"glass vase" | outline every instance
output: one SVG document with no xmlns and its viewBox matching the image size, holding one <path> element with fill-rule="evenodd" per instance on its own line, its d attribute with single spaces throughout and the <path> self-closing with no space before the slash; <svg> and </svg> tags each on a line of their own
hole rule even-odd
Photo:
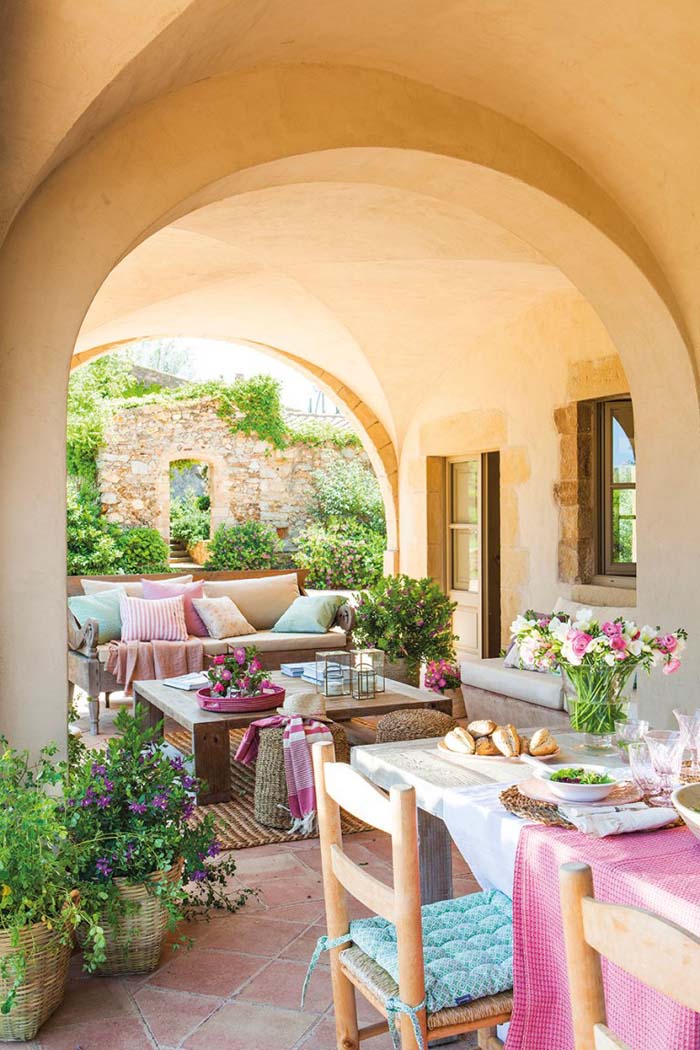
<svg viewBox="0 0 700 1050">
<path fill-rule="evenodd" d="M 630 700 L 622 695 L 630 675 L 619 672 L 618 667 L 612 668 L 582 666 L 578 667 L 567 667 L 563 672 L 565 696 L 572 730 L 581 735 L 581 741 L 578 745 L 581 749 L 596 752 L 614 751 L 615 723 L 626 720 Z"/>
</svg>

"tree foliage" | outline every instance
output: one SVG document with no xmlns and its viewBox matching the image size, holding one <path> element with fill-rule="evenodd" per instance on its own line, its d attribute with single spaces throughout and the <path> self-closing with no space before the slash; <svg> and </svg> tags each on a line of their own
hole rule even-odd
<svg viewBox="0 0 700 1050">
<path fill-rule="evenodd" d="M 238 524 L 229 524 L 223 523 L 217 528 L 209 545 L 209 558 L 205 565 L 206 569 L 235 571 L 268 569 L 273 568 L 276 555 L 281 551 L 281 543 L 275 529 L 266 523 L 255 521 L 248 521 Z"/>
</svg>

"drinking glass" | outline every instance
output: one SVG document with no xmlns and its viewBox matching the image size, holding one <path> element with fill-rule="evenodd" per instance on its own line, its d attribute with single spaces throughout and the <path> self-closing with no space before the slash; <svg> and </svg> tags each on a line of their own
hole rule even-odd
<svg viewBox="0 0 700 1050">
<path fill-rule="evenodd" d="M 690 760 L 689 773 L 691 777 L 700 777 L 700 709 L 692 715 L 686 714 L 674 708 L 674 714 L 678 722 L 684 748 L 690 752 Z"/>
<path fill-rule="evenodd" d="M 666 803 L 670 800 L 671 793 L 680 782 L 680 775 L 684 745 L 680 731 L 653 730 L 646 734 L 645 738 L 650 754 L 653 767 L 659 779 L 659 790 L 656 794 L 659 799 Z"/>
<path fill-rule="evenodd" d="M 628 763 L 628 748 L 633 743 L 643 741 L 645 736 L 650 730 L 650 723 L 644 720 L 615 721 L 615 740 L 619 750 L 622 760 Z"/>
<path fill-rule="evenodd" d="M 657 794 L 660 786 L 659 779 L 651 760 L 651 755 L 646 740 L 631 742 L 627 749 L 628 758 L 633 781 L 646 797 L 651 797 Z"/>
</svg>

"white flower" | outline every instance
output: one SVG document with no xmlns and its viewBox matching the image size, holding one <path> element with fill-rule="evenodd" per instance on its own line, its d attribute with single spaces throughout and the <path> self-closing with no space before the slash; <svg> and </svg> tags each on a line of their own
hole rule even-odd
<svg viewBox="0 0 700 1050">
<path fill-rule="evenodd" d="M 591 608 L 585 608 L 577 611 L 574 623 L 574 627 L 579 630 L 589 633 L 591 623 L 593 622 L 593 612 Z"/>
<path fill-rule="evenodd" d="M 511 625 L 510 629 L 512 635 L 517 635 L 527 630 L 533 625 L 535 621 L 529 620 L 521 614 L 519 614 Z"/>
<path fill-rule="evenodd" d="M 640 656 L 643 649 L 643 645 L 641 639 L 637 639 L 629 642 L 628 647 L 629 652 L 636 657 Z"/>
<path fill-rule="evenodd" d="M 611 652 L 605 654 L 603 658 L 606 664 L 613 667 L 616 662 L 615 655 Z"/>
<path fill-rule="evenodd" d="M 554 638 L 561 642 L 564 642 L 570 629 L 569 623 L 556 618 L 552 618 L 549 627 L 550 632 Z"/>
<path fill-rule="evenodd" d="M 656 636 L 656 631 L 652 626 L 646 625 L 641 628 L 641 638 L 644 643 L 649 644 Z"/>
</svg>

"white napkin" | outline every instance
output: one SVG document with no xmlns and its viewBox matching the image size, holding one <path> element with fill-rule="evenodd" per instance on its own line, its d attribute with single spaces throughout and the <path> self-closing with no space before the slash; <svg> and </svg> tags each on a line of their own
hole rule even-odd
<svg viewBox="0 0 700 1050">
<path fill-rule="evenodd" d="M 660 828 L 677 820 L 677 812 L 671 807 L 648 807 L 642 802 L 619 807 L 609 806 L 592 807 L 559 806 L 559 811 L 580 831 L 594 837 L 599 837 Z"/>
</svg>

